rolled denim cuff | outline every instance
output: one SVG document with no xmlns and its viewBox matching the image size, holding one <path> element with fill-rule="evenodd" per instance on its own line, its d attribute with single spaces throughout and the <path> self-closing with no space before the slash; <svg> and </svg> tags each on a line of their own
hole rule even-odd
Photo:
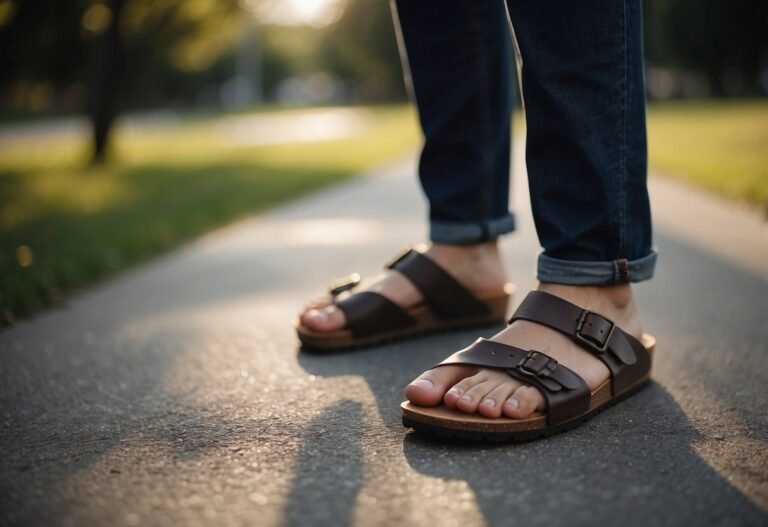
<svg viewBox="0 0 768 527">
<path fill-rule="evenodd" d="M 571 285 L 609 285 L 633 282 L 638 282 L 650 279 L 654 274 L 657 257 L 657 252 L 653 249 L 648 255 L 634 260 L 619 259 L 612 261 L 571 261 L 552 258 L 542 253 L 538 256 L 537 279 L 542 282 L 566 284 Z"/>
<path fill-rule="evenodd" d="M 493 240 L 504 234 L 514 231 L 516 224 L 514 216 L 510 213 L 500 218 L 478 222 L 456 222 L 430 221 L 430 240 L 437 243 L 454 244 L 458 245 L 478 243 Z"/>
</svg>

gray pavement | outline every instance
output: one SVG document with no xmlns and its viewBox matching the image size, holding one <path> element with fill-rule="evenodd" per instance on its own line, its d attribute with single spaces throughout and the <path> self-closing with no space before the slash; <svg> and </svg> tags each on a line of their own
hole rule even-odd
<svg viewBox="0 0 768 527">
<path fill-rule="evenodd" d="M 403 386 L 417 374 L 478 335 L 478 331 L 439 336 L 352 353 L 323 356 L 300 353 L 290 322 L 301 303 L 330 279 L 356 270 L 370 274 L 403 244 L 424 239 L 424 204 L 416 185 L 412 158 L 211 234 L 183 248 L 74 297 L 67 305 L 0 333 L 0 525 L 495 525 L 768 525 L 768 325 L 768 246 L 761 221 L 681 187 L 653 181 L 654 203 L 672 203 L 657 213 L 660 260 L 657 278 L 636 288 L 648 330 L 659 340 L 652 386 L 573 432 L 544 441 L 515 445 L 468 445 L 427 440 L 402 430 L 398 406 Z M 518 147 L 515 201 L 521 229 L 502 243 L 510 272 L 522 292 L 532 286 L 537 243 L 529 213 Z M 731 217 L 748 241 L 731 243 L 701 232 L 716 209 L 719 227 Z"/>
</svg>

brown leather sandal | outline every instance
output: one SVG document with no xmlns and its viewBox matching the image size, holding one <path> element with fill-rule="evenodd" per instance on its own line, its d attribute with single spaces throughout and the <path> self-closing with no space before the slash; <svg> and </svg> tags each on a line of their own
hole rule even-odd
<svg viewBox="0 0 768 527">
<path fill-rule="evenodd" d="M 422 407 L 407 401 L 401 404 L 404 426 L 420 432 L 461 439 L 506 441 L 511 440 L 521 441 L 545 437 L 574 428 L 647 384 L 649 380 L 655 341 L 651 335 L 643 335 L 641 342 L 601 315 L 584 309 L 556 296 L 535 291 L 529 294 L 509 321 L 528 320 L 547 326 L 569 336 L 578 344 L 601 360 L 610 369 L 611 377 L 592 392 L 579 375 L 545 354 L 534 350 L 526 350 L 481 338 L 468 347 L 453 354 L 435 367 L 453 364 L 464 364 L 505 370 L 511 377 L 539 389 L 547 402 L 547 412 L 538 412 L 525 419 L 491 418 L 450 409 L 443 405 L 435 407 Z"/>
<path fill-rule="evenodd" d="M 352 294 L 352 290 L 360 283 L 360 275 L 354 274 L 337 281 L 331 285 L 330 292 L 336 305 L 345 313 L 346 327 L 340 330 L 324 332 L 311 330 L 297 322 L 296 327 L 299 339 L 305 347 L 317 350 L 336 350 L 374 345 L 387 341 L 403 339 L 427 333 L 456 330 L 501 322 L 505 320 L 512 289 L 511 284 L 506 284 L 502 291 L 488 294 L 474 295 L 457 282 L 454 278 L 431 259 L 412 247 L 408 247 L 384 267 L 396 270 L 408 278 L 421 293 L 424 300 L 416 306 L 404 309 L 378 293 L 366 291 Z"/>
</svg>

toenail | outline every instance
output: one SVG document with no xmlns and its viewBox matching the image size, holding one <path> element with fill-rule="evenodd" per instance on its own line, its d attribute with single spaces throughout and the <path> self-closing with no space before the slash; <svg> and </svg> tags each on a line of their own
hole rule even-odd
<svg viewBox="0 0 768 527">
<path fill-rule="evenodd" d="M 462 393 L 461 390 L 455 387 L 453 388 L 451 388 L 448 393 L 459 395 Z"/>
<path fill-rule="evenodd" d="M 513 408 L 518 408 L 520 405 L 519 401 L 516 399 L 512 398 L 510 399 L 505 403 Z"/>
<path fill-rule="evenodd" d="M 482 406 L 489 407 L 487 408 L 492 408 L 496 406 L 496 404 L 495 400 L 491 399 L 487 399 L 483 401 Z"/>
<path fill-rule="evenodd" d="M 467 402 L 470 402 L 472 399 L 473 398 L 469 395 L 463 395 L 460 400 Z"/>
<path fill-rule="evenodd" d="M 419 379 L 412 382 L 411 385 L 420 387 L 421 388 L 426 389 L 430 389 L 434 386 L 432 382 L 432 381 L 425 379 Z"/>
<path fill-rule="evenodd" d="M 325 322 L 328 320 L 328 316 L 325 312 L 319 311 L 318 311 L 312 315 L 314 319 L 320 322 Z"/>
</svg>

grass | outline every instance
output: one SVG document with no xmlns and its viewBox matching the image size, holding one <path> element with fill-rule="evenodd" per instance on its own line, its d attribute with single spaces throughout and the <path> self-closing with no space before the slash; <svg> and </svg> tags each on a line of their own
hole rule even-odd
<svg viewBox="0 0 768 527">
<path fill-rule="evenodd" d="M 648 119 L 649 157 L 651 166 L 662 173 L 703 187 L 728 197 L 746 201 L 759 207 L 768 213 L 768 100 L 727 102 L 717 101 L 697 101 L 657 104 L 649 106 Z"/>
<path fill-rule="evenodd" d="M 67 292 L 109 275 L 218 226 L 353 175 L 372 166 L 414 149 L 420 140 L 413 110 L 399 106 L 364 109 L 370 124 L 357 136 L 338 140 L 264 146 L 234 147 L 224 144 L 217 118 L 192 119 L 139 134 L 121 129 L 116 137 L 113 163 L 101 168 L 85 168 L 86 138 L 73 137 L 0 144 L 0 318 L 7 322 L 33 313 L 60 300 Z"/>
</svg>

